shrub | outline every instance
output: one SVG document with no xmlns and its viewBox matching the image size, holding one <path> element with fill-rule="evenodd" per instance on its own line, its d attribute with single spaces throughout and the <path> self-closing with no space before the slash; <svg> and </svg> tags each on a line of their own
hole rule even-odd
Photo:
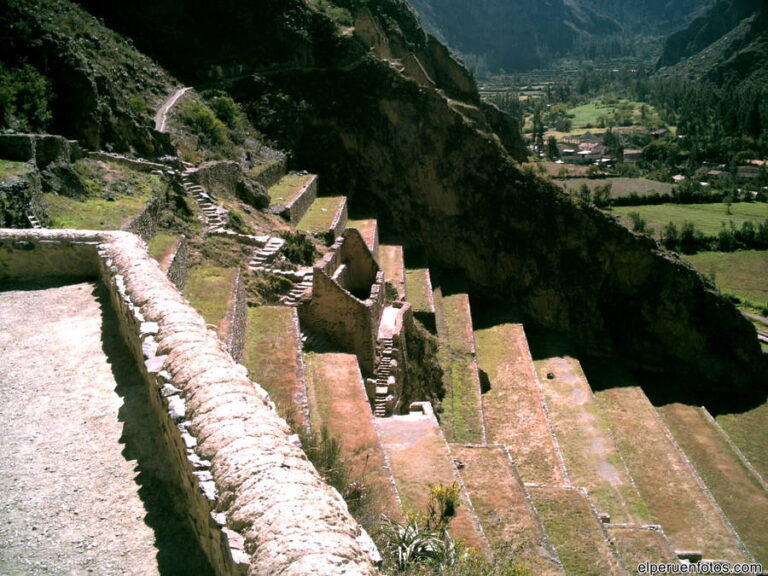
<svg viewBox="0 0 768 576">
<path fill-rule="evenodd" d="M 243 214 L 239 211 L 231 208 L 227 216 L 227 224 L 229 228 L 243 234 L 251 234 L 252 230 L 249 225 L 245 222 Z"/>
<path fill-rule="evenodd" d="M 316 254 L 315 248 L 310 239 L 303 232 L 291 232 L 289 231 L 282 234 L 281 236 L 286 242 L 283 248 L 283 253 L 288 260 L 296 264 L 303 265 L 311 265 L 314 261 Z"/>
<path fill-rule="evenodd" d="M 196 101 L 187 101 L 180 107 L 179 114 L 181 121 L 191 129 L 200 139 L 203 144 L 213 147 L 220 147 L 229 143 L 229 138 L 226 125 L 216 116 L 212 110 L 201 103 Z"/>
<path fill-rule="evenodd" d="M 18 68 L 8 68 L 0 61 L 0 124 L 22 131 L 44 131 L 52 117 L 49 107 L 53 94 L 49 80 L 30 65 L 26 64 Z"/>
</svg>

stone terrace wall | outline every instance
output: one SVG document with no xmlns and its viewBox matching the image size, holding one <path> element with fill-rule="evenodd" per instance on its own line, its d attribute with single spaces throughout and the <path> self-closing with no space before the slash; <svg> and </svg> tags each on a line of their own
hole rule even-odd
<svg viewBox="0 0 768 576">
<path fill-rule="evenodd" d="M 245 343 L 247 314 L 247 303 L 245 285 L 242 275 L 242 270 L 238 269 L 231 298 L 231 305 L 225 320 L 227 326 L 225 338 L 224 338 L 227 349 L 235 361 L 240 361 Z"/>
<path fill-rule="evenodd" d="M 290 202 L 286 205 L 291 225 L 296 226 L 314 202 L 317 196 L 318 184 L 318 176 L 312 175 L 302 188 Z"/>
<path fill-rule="evenodd" d="M 179 291 L 183 290 L 186 282 L 189 265 L 189 257 L 188 242 L 186 236 L 181 236 L 176 246 L 175 251 L 171 257 L 166 274 L 169 279 Z"/>
<path fill-rule="evenodd" d="M 103 151 L 88 152 L 88 158 L 114 163 L 137 171 L 145 172 L 160 171 L 164 172 L 173 168 L 178 170 L 181 166 L 178 162 L 174 167 L 167 164 L 153 162 L 142 159 L 137 159 L 119 154 L 103 152 Z"/>
<path fill-rule="evenodd" d="M 278 417 L 265 391 L 247 378 L 245 369 L 234 362 L 221 343 L 163 274 L 156 262 L 147 256 L 143 243 L 132 234 L 41 230 L 30 231 L 0 230 L 0 280 L 34 278 L 44 275 L 77 278 L 102 276 L 115 304 L 125 338 L 135 354 L 152 393 L 172 456 L 169 461 L 176 471 L 178 487 L 187 496 L 189 516 L 202 546 L 219 575 L 283 576 L 324 575 L 372 575 L 377 573 L 361 545 L 371 542 L 349 514 L 341 496 L 323 482 L 293 439 L 286 423 Z"/>
<path fill-rule="evenodd" d="M 24 162 L 33 161 L 40 170 L 44 169 L 50 164 L 56 162 L 68 163 L 81 156 L 82 152 L 76 141 L 71 141 L 61 136 L 45 134 L 0 134 L 0 158 Z"/>
</svg>

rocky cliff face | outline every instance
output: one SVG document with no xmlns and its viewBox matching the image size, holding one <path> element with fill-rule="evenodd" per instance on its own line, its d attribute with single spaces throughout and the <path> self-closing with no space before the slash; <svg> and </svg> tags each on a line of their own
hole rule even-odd
<svg viewBox="0 0 768 576">
<path fill-rule="evenodd" d="M 361 35 L 341 34 L 329 20 L 297 0 L 258 3 L 228 0 L 211 16 L 209 33 L 190 23 L 208 9 L 191 3 L 186 12 L 178 12 L 167 38 L 193 37 L 205 54 L 196 71 L 184 63 L 174 70 L 194 81 L 199 70 L 241 70 L 242 79 L 232 79 L 225 85 L 245 106 L 254 122 L 293 153 L 297 166 L 319 172 L 324 192 L 350 195 L 352 210 L 379 216 L 383 230 L 427 251 L 432 265 L 466 275 L 474 294 L 514 308 L 529 321 L 560 330 L 591 351 L 617 350 L 640 365 L 697 378 L 699 385 L 734 394 L 767 387 L 764 364 L 753 328 L 694 271 L 644 238 L 636 237 L 594 209 L 572 203 L 560 191 L 519 166 L 514 158 L 523 155 L 519 135 L 497 115 L 478 106 L 470 91 L 457 91 L 439 58 L 419 60 L 428 41 L 398 1 L 379 3 L 390 12 L 372 12 L 391 52 L 389 60 L 375 56 L 380 47 L 367 45 Z M 175 68 L 180 46 L 156 46 L 147 39 L 159 24 L 148 15 L 177 6 L 173 0 L 111 4 L 99 8 L 109 21 L 132 9 L 130 27 L 160 61 Z M 415 55 L 430 82 L 408 71 L 403 53 Z M 247 47 L 237 31 L 251 21 L 255 27 Z"/>
</svg>

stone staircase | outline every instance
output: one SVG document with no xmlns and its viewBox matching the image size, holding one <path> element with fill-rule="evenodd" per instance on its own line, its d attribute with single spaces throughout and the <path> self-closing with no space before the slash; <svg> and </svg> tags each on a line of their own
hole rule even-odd
<svg viewBox="0 0 768 576">
<path fill-rule="evenodd" d="M 313 270 L 311 268 L 302 270 L 297 273 L 298 279 L 288 293 L 280 298 L 280 302 L 287 306 L 298 306 L 301 301 L 311 296 L 313 281 Z"/>
<path fill-rule="evenodd" d="M 388 404 L 388 400 L 395 385 L 395 377 L 392 373 L 392 369 L 394 344 L 392 338 L 380 338 L 377 343 L 377 349 L 378 361 L 374 375 L 375 385 L 374 414 L 377 417 L 385 417 L 391 412 L 391 408 Z"/>
<path fill-rule="evenodd" d="M 30 224 L 30 227 L 34 229 L 42 229 L 43 227 L 35 215 L 34 215 L 31 211 L 26 213 L 26 216 Z"/>
<path fill-rule="evenodd" d="M 254 250 L 253 255 L 248 264 L 248 268 L 253 272 L 265 269 L 266 265 L 274 261 L 274 260 L 285 244 L 285 240 L 278 237 L 270 237 L 263 246 Z"/>
<path fill-rule="evenodd" d="M 186 167 L 182 174 L 182 183 L 185 190 L 188 193 L 195 199 L 202 212 L 206 226 L 213 231 L 222 231 L 226 229 L 226 224 L 227 210 L 217 204 L 215 198 L 202 186 L 193 182 L 192 175 L 195 171 L 195 168 Z"/>
</svg>

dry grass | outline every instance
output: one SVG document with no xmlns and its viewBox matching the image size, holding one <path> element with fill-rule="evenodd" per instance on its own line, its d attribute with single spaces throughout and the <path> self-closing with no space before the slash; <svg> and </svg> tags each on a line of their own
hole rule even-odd
<svg viewBox="0 0 768 576">
<path fill-rule="evenodd" d="M 319 233 L 324 233 L 330 230 L 333 220 L 345 198 L 343 197 L 321 197 L 316 199 L 310 208 L 297 225 L 296 229 L 312 234 Z"/>
<path fill-rule="evenodd" d="M 524 481 L 545 484 L 563 484 L 563 471 L 558 458 L 544 409 L 542 395 L 533 366 L 527 340 L 521 324 L 506 324 L 475 332 L 479 367 L 488 375 L 491 390 L 483 394 L 483 406 L 489 441 L 507 446 L 513 456 L 517 468 Z"/>
<path fill-rule="evenodd" d="M 302 367 L 298 356 L 300 348 L 299 337 L 296 331 L 295 317 L 296 313 L 294 308 L 284 307 L 261 306 L 249 308 L 247 319 L 247 328 L 243 362 L 249 371 L 250 377 L 266 389 L 277 406 L 279 414 L 291 422 L 300 429 L 305 427 L 305 418 L 304 409 L 306 392 L 302 380 Z"/>
<path fill-rule="evenodd" d="M 748 411 L 740 413 L 724 414 L 717 417 L 717 421 L 765 480 L 768 479 L 768 401 Z"/>
<path fill-rule="evenodd" d="M 724 559 L 742 562 L 745 558 L 731 532 L 724 522 L 720 513 L 702 490 L 689 464 L 685 461 L 677 448 L 668 437 L 655 409 L 639 387 L 628 386 L 600 391 L 596 395 L 601 411 L 605 414 L 626 464 L 652 514 L 657 518 L 676 549 L 702 550 L 706 558 Z"/>
<path fill-rule="evenodd" d="M 629 569 L 631 574 L 636 575 L 641 573 L 636 569 L 641 562 L 665 563 L 677 563 L 678 559 L 667 540 L 661 532 L 650 529 L 609 527 L 609 533 L 625 565 Z"/>
<path fill-rule="evenodd" d="M 429 271 L 426 267 L 416 269 L 405 269 L 405 288 L 408 302 L 410 302 L 415 312 L 434 312 L 434 307 L 430 281 L 429 280 Z"/>
<path fill-rule="evenodd" d="M 208 323 L 218 327 L 227 314 L 228 304 L 232 291 L 237 269 L 233 268 L 221 268 L 210 266 L 198 266 L 190 269 L 187 278 L 184 290 L 184 295 L 194 307 Z"/>
<path fill-rule="evenodd" d="M 699 408 L 681 404 L 670 404 L 659 410 L 668 427 L 693 464 L 747 547 L 758 562 L 768 565 L 768 535 L 765 529 L 765 521 L 768 516 L 768 495 L 756 479 L 733 452 L 722 435 Z"/>
<path fill-rule="evenodd" d="M 612 523 L 650 523 L 652 519 L 645 504 L 634 486 L 624 463 L 620 457 L 614 441 L 595 401 L 589 384 L 578 360 L 567 356 L 536 360 L 535 364 L 566 465 L 571 482 L 575 485 L 586 488 L 590 498 L 598 512 L 610 514 Z M 547 379 L 548 372 L 554 374 L 555 378 Z"/>
<path fill-rule="evenodd" d="M 482 407 L 480 393 L 480 379 L 474 352 L 474 340 L 468 295 L 464 294 L 457 294 L 436 299 L 436 308 L 440 309 L 438 316 L 438 335 L 441 342 L 438 357 L 444 372 L 445 395 L 442 401 L 441 425 L 449 442 L 466 443 L 478 443 L 483 441 Z"/>
<path fill-rule="evenodd" d="M 326 428 L 331 437 L 341 442 L 341 457 L 351 482 L 362 482 L 367 488 L 365 514 L 369 528 L 383 513 L 392 518 L 398 518 L 400 513 L 391 478 L 385 469 L 384 453 L 374 426 L 372 412 L 363 385 L 356 357 L 348 354 L 308 354 L 306 358 L 308 395 L 312 425 L 315 432 Z"/>
<path fill-rule="evenodd" d="M 531 487 L 529 493 L 549 537 L 558 554 L 568 576 L 604 576 L 625 574 L 618 559 L 610 547 L 598 520 L 591 510 L 585 496 L 576 489 Z"/>
<path fill-rule="evenodd" d="M 470 447 L 451 445 L 453 456 L 465 465 L 460 472 L 478 517 L 494 551 L 504 551 L 511 554 L 517 561 L 531 569 L 533 574 L 554 576 L 563 573 L 551 559 L 552 555 L 542 544 L 545 535 L 527 498 L 526 492 L 503 449 L 499 447 Z"/>
<path fill-rule="evenodd" d="M 388 457 L 403 506 L 406 511 L 423 513 L 426 509 L 429 493 L 429 486 L 438 484 L 450 486 L 457 478 L 451 454 L 437 423 L 433 418 L 421 415 L 408 415 L 377 419 L 376 424 L 383 447 Z M 470 546 L 480 549 L 485 548 L 485 542 L 473 522 L 468 507 L 464 503 L 458 507 L 457 515 L 449 526 L 451 534 L 466 541 Z"/>
</svg>

